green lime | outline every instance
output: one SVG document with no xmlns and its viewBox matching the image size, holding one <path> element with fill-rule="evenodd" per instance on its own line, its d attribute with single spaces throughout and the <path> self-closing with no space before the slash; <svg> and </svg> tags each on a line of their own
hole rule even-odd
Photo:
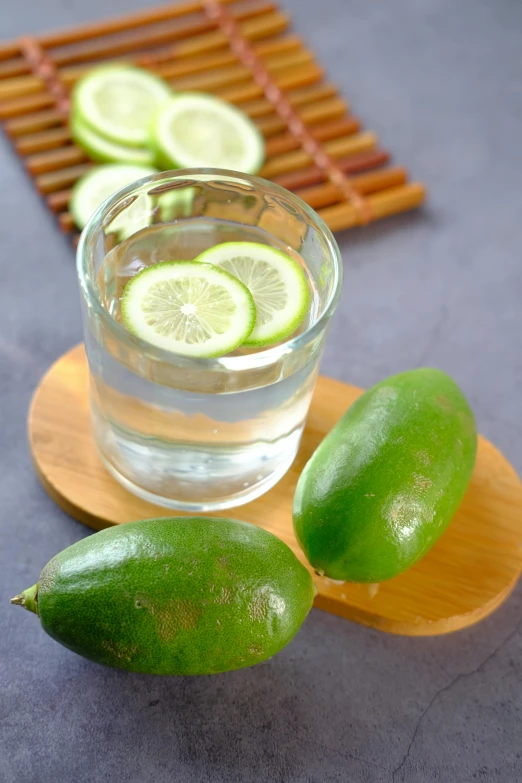
<svg viewBox="0 0 522 783">
<path fill-rule="evenodd" d="M 256 173 L 261 166 L 264 158 L 264 140 L 254 123 L 242 112 L 233 106 L 213 96 L 202 93 L 181 93 L 173 96 L 159 111 L 152 129 L 152 142 L 157 152 L 158 161 L 166 168 L 187 168 L 214 167 L 248 173 Z"/>
<path fill-rule="evenodd" d="M 359 397 L 317 448 L 300 476 L 294 499 L 294 527 L 297 538 L 309 562 L 318 571 L 335 580 L 377 583 L 398 575 L 418 561 L 435 543 L 450 522 L 466 492 L 474 467 L 477 444 L 476 428 L 472 412 L 461 390 L 451 378 L 439 370 L 422 368 L 395 375 L 381 382 Z"/>
<path fill-rule="evenodd" d="M 216 246 L 202 253 L 197 259 L 225 270 L 240 280 L 251 292 L 255 302 L 257 314 L 255 327 L 245 344 L 249 346 L 265 346 L 279 342 L 289 337 L 299 326 L 306 316 L 310 306 L 310 289 L 301 266 L 286 254 L 267 245 L 251 242 L 228 242 Z"/>
<path fill-rule="evenodd" d="M 151 120 L 163 103 L 173 94 L 168 84 L 148 71 L 133 66 L 121 65 L 103 65 L 92 69 L 76 84 L 72 94 L 73 112 L 85 124 L 98 134 L 119 144 L 135 147 L 146 147 L 149 142 Z"/>
<path fill-rule="evenodd" d="M 155 162 L 154 154 L 148 149 L 123 145 L 106 138 L 90 128 L 77 114 L 73 113 L 69 121 L 71 133 L 74 140 L 89 156 L 92 160 L 104 163 L 117 163 L 143 165 L 152 167 Z"/>
<path fill-rule="evenodd" d="M 162 675 L 193 675 L 223 672 L 251 666 L 276 654 L 296 635 L 312 605 L 315 589 L 310 575 L 286 544 L 272 534 L 256 526 L 229 519 L 199 518 L 154 519 L 117 525 L 80 540 L 54 557 L 43 569 L 38 583 L 11 601 L 37 614 L 44 630 L 59 643 L 94 662 L 127 670 Z"/>
<path fill-rule="evenodd" d="M 254 301 L 248 289 L 237 279 L 223 270 L 211 265 L 192 261 L 165 261 L 148 267 L 133 277 L 125 287 L 121 302 L 121 312 L 124 324 L 136 336 L 161 348 L 188 356 L 207 358 L 221 356 L 230 352 L 245 342 L 254 327 L 256 312 Z"/>
<path fill-rule="evenodd" d="M 94 167 L 81 177 L 74 186 L 69 206 L 71 213 L 78 228 L 83 229 L 96 209 L 115 192 L 137 180 L 156 173 L 156 169 L 149 166 L 122 164 L 107 164 Z M 144 209 L 143 199 L 138 199 L 115 218 L 110 225 L 109 230 L 127 236 L 149 225 L 151 209 Z"/>
</svg>

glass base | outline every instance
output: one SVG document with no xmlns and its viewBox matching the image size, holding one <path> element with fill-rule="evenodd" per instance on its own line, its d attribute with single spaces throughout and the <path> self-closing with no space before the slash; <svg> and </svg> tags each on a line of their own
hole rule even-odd
<svg viewBox="0 0 522 783">
<path fill-rule="evenodd" d="M 127 491 L 148 502 L 168 509 L 189 512 L 205 513 L 229 509 L 246 504 L 258 498 L 267 492 L 278 483 L 291 467 L 296 455 L 294 454 L 290 460 L 276 471 L 255 485 L 228 497 L 221 497 L 214 500 L 208 499 L 202 502 L 187 502 L 187 501 L 155 494 L 135 484 L 115 469 L 98 449 L 99 456 L 108 471 Z"/>
</svg>

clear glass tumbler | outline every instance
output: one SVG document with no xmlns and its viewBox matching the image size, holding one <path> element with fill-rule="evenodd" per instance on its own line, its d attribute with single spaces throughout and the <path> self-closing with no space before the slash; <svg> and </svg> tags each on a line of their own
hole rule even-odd
<svg viewBox="0 0 522 783">
<path fill-rule="evenodd" d="M 159 173 L 121 189 L 96 211 L 83 233 L 78 247 L 77 266 L 81 292 L 85 342 L 90 371 L 90 404 L 94 439 L 106 468 L 127 489 L 146 500 L 169 508 L 193 511 L 225 509 L 251 501 L 271 488 L 286 472 L 296 456 L 311 399 L 328 324 L 340 297 L 342 274 L 340 254 L 332 234 L 316 213 L 297 197 L 269 181 L 228 171 L 205 169 Z M 240 350 L 218 359 L 192 359 L 156 348 L 129 333 L 120 321 L 119 303 L 124 284 L 143 267 L 164 260 L 192 260 L 202 251 L 225 241 L 257 241 L 283 250 L 298 261 L 307 275 L 312 293 L 310 312 L 297 333 L 284 343 L 257 351 Z"/>
</svg>

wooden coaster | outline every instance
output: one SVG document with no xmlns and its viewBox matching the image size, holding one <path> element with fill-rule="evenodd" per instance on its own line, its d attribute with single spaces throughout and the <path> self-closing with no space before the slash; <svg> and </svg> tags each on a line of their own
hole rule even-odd
<svg viewBox="0 0 522 783">
<path fill-rule="evenodd" d="M 411 635 L 432 635 L 446 633 L 472 624 L 491 613 L 513 590 L 522 568 L 522 486 L 513 468 L 496 448 L 481 436 L 476 466 L 468 493 L 450 526 L 430 552 L 416 565 L 399 577 L 379 585 L 336 584 L 325 578 L 315 577 L 319 592 L 315 602 L 318 607 L 349 619 L 390 632 Z M 34 395 L 29 418 L 30 443 L 37 472 L 50 496 L 73 517 L 96 529 L 141 518 L 168 516 L 169 512 L 135 497 L 120 486 L 105 469 L 98 456 L 91 436 L 88 397 L 88 370 L 83 346 L 77 346 L 58 360 L 44 377 Z M 295 485 L 303 466 L 322 439 L 360 393 L 360 389 L 323 377 L 319 377 L 301 449 L 292 468 L 276 487 L 256 501 L 220 515 L 237 517 L 265 528 L 283 539 L 304 562 L 292 530 L 291 509 Z"/>
</svg>

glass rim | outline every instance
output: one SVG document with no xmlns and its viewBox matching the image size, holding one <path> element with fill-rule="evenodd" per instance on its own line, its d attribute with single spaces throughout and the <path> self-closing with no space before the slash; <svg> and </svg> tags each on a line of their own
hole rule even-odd
<svg viewBox="0 0 522 783">
<path fill-rule="evenodd" d="M 209 168 L 167 170 L 149 175 L 135 181 L 115 192 L 96 209 L 81 234 L 77 248 L 76 261 L 77 272 L 80 288 L 94 312 L 116 337 L 133 349 L 154 360 L 182 367 L 196 367 L 208 370 L 240 370 L 266 366 L 274 363 L 287 354 L 292 353 L 309 343 L 320 333 L 336 309 L 341 293 L 343 274 L 341 254 L 333 234 L 321 217 L 301 199 L 290 191 L 268 180 L 240 172 L 225 169 Z M 147 184 L 166 180 L 187 179 L 200 177 L 245 181 L 254 187 L 262 185 L 293 200 L 306 215 L 326 240 L 329 252 L 333 260 L 334 278 L 331 294 L 320 317 L 302 333 L 280 344 L 248 355 L 211 358 L 190 357 L 160 348 L 132 334 L 110 314 L 102 304 L 91 275 L 88 271 L 88 262 L 95 238 L 104 218 L 119 202 Z"/>
</svg>

